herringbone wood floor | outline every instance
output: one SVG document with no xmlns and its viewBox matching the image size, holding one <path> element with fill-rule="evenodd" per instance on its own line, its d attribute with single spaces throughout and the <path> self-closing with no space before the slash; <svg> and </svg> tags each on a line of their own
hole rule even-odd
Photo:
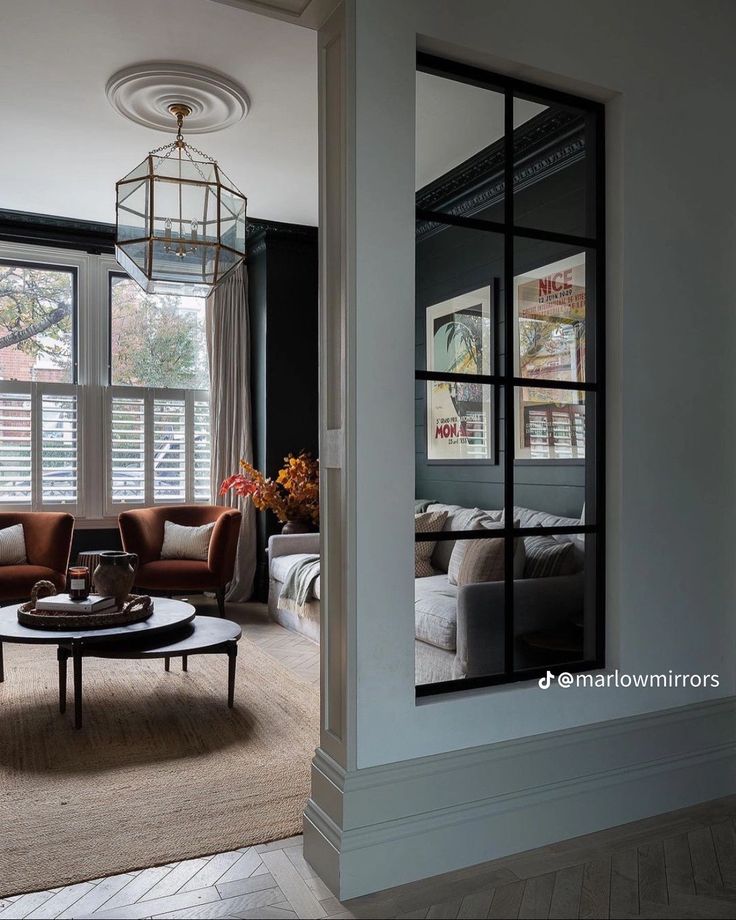
<svg viewBox="0 0 736 920">
<path fill-rule="evenodd" d="M 303 859 L 300 837 L 43 891 L 0 900 L 0 920 L 31 918 L 243 918 L 458 918 L 736 918 L 736 800 L 736 796 L 534 850 L 344 903 L 338 902 Z M 319 651 L 311 642 L 268 622 L 260 605 L 231 606 L 228 615 L 242 622 L 246 635 L 305 679 L 318 683 Z"/>
</svg>

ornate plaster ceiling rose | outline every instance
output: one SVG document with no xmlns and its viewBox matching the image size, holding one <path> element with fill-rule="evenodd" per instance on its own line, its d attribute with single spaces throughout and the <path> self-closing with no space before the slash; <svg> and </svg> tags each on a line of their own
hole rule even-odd
<svg viewBox="0 0 736 920">
<path fill-rule="evenodd" d="M 151 129 L 172 133 L 173 121 L 170 106 L 180 104 L 188 106 L 191 112 L 186 119 L 186 134 L 211 133 L 231 126 L 246 116 L 251 104 L 243 87 L 224 75 L 212 70 L 191 64 L 150 62 L 125 68 L 112 75 L 106 84 L 106 95 L 113 108 L 128 119 Z"/>
</svg>

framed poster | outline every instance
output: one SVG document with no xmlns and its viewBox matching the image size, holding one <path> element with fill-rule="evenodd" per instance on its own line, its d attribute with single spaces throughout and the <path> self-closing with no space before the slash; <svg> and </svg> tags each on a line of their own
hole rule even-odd
<svg viewBox="0 0 736 920">
<path fill-rule="evenodd" d="M 514 277 L 515 349 L 515 374 L 527 380 L 539 380 L 541 384 L 519 387 L 516 394 L 516 459 L 543 460 L 572 460 L 585 458 L 585 414 L 584 393 L 574 389 L 554 389 L 554 381 L 581 382 L 585 381 L 586 347 L 586 267 L 585 252 L 565 258 Z"/>
<path fill-rule="evenodd" d="M 492 386 L 460 379 L 455 381 L 427 381 L 427 461 L 456 462 L 488 461 L 493 455 Z M 490 285 L 430 306 L 426 310 L 426 370 L 462 375 L 492 373 L 492 357 L 494 347 L 492 289 Z"/>
</svg>

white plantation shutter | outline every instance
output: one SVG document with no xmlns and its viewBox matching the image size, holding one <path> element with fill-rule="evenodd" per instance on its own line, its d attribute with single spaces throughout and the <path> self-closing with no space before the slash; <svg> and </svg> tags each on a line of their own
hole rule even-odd
<svg viewBox="0 0 736 920">
<path fill-rule="evenodd" d="M 201 502 L 209 501 L 209 465 L 210 461 L 209 404 L 206 392 L 202 391 L 115 386 L 107 388 L 107 419 L 110 460 L 108 467 L 107 513 L 113 515 L 128 506 Z"/>
<path fill-rule="evenodd" d="M 80 452 L 79 391 L 75 385 L 50 383 L 25 383 L 5 381 L 0 392 L 0 505 L 37 510 L 61 508 L 78 513 L 80 506 L 79 460 Z"/>
<path fill-rule="evenodd" d="M 32 406 L 30 394 L 2 392 L 0 396 L 0 504 L 19 504 L 31 506 L 33 474 L 32 465 Z"/>
<path fill-rule="evenodd" d="M 113 396 L 111 400 L 110 425 L 111 481 L 109 492 L 114 503 L 143 503 L 145 499 L 145 461 L 146 449 L 145 400 L 139 397 Z"/>
<path fill-rule="evenodd" d="M 57 504 L 76 505 L 78 500 L 78 398 L 76 393 L 65 393 L 43 392 L 40 398 L 41 449 L 42 464 L 41 475 L 42 500 L 44 505 L 53 505 Z"/>
<path fill-rule="evenodd" d="M 211 453 L 210 418 L 210 406 L 208 401 L 199 401 L 195 400 L 193 413 L 194 417 L 193 475 L 194 483 L 194 497 L 196 502 L 211 502 L 210 479 Z"/>
<path fill-rule="evenodd" d="M 153 483 L 154 501 L 165 504 L 186 501 L 186 409 L 184 399 L 153 399 Z"/>
</svg>

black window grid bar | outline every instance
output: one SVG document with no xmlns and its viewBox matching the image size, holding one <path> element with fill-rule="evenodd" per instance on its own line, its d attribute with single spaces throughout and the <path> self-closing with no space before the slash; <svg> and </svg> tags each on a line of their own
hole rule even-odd
<svg viewBox="0 0 736 920">
<path fill-rule="evenodd" d="M 504 406 L 504 521 L 501 527 L 476 531 L 433 531 L 415 534 L 415 542 L 493 539 L 504 539 L 504 673 L 439 682 L 415 687 L 419 697 L 537 679 L 549 673 L 581 672 L 605 666 L 605 532 L 603 524 L 605 512 L 605 274 L 604 105 L 598 102 L 419 52 L 416 57 L 418 70 L 475 85 L 504 94 L 504 219 L 502 223 L 416 207 L 416 219 L 504 235 L 504 334 L 505 374 L 482 375 L 415 370 L 416 381 L 471 382 L 493 386 L 495 394 L 503 386 Z M 515 448 L 515 391 L 522 386 L 597 393 L 595 436 L 595 524 L 557 527 L 513 527 Z M 525 238 L 583 248 L 595 252 L 595 314 L 589 327 L 594 333 L 596 381 L 565 381 L 514 376 L 514 239 Z M 537 535 L 592 535 L 596 537 L 595 657 L 536 668 L 514 669 L 514 582 L 513 571 L 514 539 Z M 515 225 L 513 181 L 514 153 L 514 98 L 525 98 L 569 107 L 595 115 L 595 237 L 579 236 Z"/>
</svg>

